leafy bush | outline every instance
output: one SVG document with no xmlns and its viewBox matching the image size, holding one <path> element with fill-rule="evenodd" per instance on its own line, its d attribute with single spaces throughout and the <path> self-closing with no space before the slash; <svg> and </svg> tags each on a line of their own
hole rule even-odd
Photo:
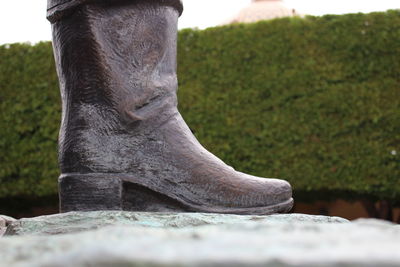
<svg viewBox="0 0 400 267">
<path fill-rule="evenodd" d="M 0 112 L 1 116 L 0 125 L 0 197 L 32 195 L 42 196 L 56 193 L 58 172 L 57 161 L 57 135 L 61 111 L 58 85 L 50 43 L 40 43 L 34 46 L 27 44 L 14 44 L 10 46 L 6 45 L 0 47 L 0 100 Z"/>
<path fill-rule="evenodd" d="M 298 18 L 286 18 L 249 24 L 232 25 L 204 30 L 184 30 L 179 33 L 178 52 L 179 96 L 180 110 L 191 128 L 203 145 L 238 170 L 261 176 L 285 178 L 292 183 L 298 200 L 343 197 L 366 197 L 392 200 L 400 200 L 400 45 L 400 13 L 396 11 L 380 13 Z M 57 193 L 56 141 L 60 115 L 59 95 L 50 43 L 41 43 L 34 46 L 19 44 L 0 47 L 1 124 L 0 159 L 0 197 L 28 195 L 44 196 Z"/>
</svg>

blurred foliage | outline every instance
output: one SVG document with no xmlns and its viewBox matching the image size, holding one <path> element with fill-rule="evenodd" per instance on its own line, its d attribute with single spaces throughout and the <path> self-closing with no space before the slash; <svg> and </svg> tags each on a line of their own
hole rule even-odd
<svg viewBox="0 0 400 267">
<path fill-rule="evenodd" d="M 393 200 L 400 200 L 400 14 L 397 10 L 379 13 L 299 18 L 286 18 L 249 24 L 239 24 L 202 30 L 184 30 L 180 32 L 178 46 L 179 108 L 192 130 L 203 145 L 237 170 L 265 177 L 280 177 L 291 182 L 299 199 L 317 200 L 322 197 L 364 197 Z M 56 143 L 60 114 L 59 92 L 50 43 L 41 43 L 34 46 L 23 44 L 0 47 L 0 97 L 1 101 L 0 178 L 0 197 L 19 196 L 44 196 L 56 193 L 58 172 L 56 160 Z"/>
<path fill-rule="evenodd" d="M 20 44 L 4 45 L 0 47 L 0 112 L 1 116 L 0 127 L 0 197 L 32 195 L 42 196 L 56 193 L 57 188 L 57 178 L 59 174 L 57 163 L 57 136 L 60 118 L 61 107 L 58 86 L 58 81 L 56 76 L 51 44 L 47 42 L 32 46 L 28 44 Z"/>
</svg>

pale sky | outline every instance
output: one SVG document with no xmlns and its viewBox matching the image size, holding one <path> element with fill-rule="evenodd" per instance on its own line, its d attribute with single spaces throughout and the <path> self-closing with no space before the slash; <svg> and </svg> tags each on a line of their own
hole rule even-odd
<svg viewBox="0 0 400 267">
<path fill-rule="evenodd" d="M 45 18 L 46 0 L 1 0 L 0 9 L 0 44 L 19 42 L 28 42 L 35 43 L 42 40 L 51 40 L 50 25 Z M 243 8 L 251 2 L 251 0 L 183 0 L 185 10 L 179 22 L 179 28 L 198 28 L 202 29 L 218 25 L 228 20 L 234 16 Z M 400 9 L 400 0 L 286 0 L 285 2 L 288 7 L 296 9 L 299 13 L 312 15 L 335 14 L 339 14 L 361 12 L 384 11 L 390 9 Z"/>
</svg>

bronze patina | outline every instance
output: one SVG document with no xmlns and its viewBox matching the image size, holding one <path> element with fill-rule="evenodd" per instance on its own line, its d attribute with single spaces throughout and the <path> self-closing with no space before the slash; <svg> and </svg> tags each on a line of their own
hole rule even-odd
<svg viewBox="0 0 400 267">
<path fill-rule="evenodd" d="M 177 39 L 177 21 L 183 9 L 180 0 L 49 0 L 47 16 L 52 25 L 54 54 L 60 83 L 63 109 L 59 141 L 59 163 L 62 173 L 59 180 L 60 208 L 62 212 L 84 210 L 112 210 L 204 212 L 246 214 L 267 214 L 290 211 L 293 203 L 291 185 L 283 180 L 256 177 L 236 171 L 201 146 L 184 121 L 177 109 L 176 43 Z"/>
</svg>

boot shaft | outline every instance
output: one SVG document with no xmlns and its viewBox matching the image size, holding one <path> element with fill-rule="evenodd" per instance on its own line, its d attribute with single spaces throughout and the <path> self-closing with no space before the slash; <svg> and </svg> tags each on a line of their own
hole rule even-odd
<svg viewBox="0 0 400 267">
<path fill-rule="evenodd" d="M 128 135 L 134 140 L 136 135 L 142 135 L 156 127 L 176 112 L 176 92 L 177 88 L 176 67 L 176 45 L 178 10 L 170 5 L 160 4 L 155 1 L 148 2 L 140 1 L 128 1 L 125 5 L 118 4 L 96 3 L 77 6 L 73 12 L 52 24 L 54 52 L 59 79 L 63 106 L 63 112 L 59 140 L 59 159 L 62 172 L 88 172 L 97 171 L 96 158 L 101 157 L 97 148 L 102 145 L 111 146 L 120 135 Z M 136 149 L 132 147 L 125 149 Z M 134 144 L 135 140 L 130 141 Z"/>
</svg>

